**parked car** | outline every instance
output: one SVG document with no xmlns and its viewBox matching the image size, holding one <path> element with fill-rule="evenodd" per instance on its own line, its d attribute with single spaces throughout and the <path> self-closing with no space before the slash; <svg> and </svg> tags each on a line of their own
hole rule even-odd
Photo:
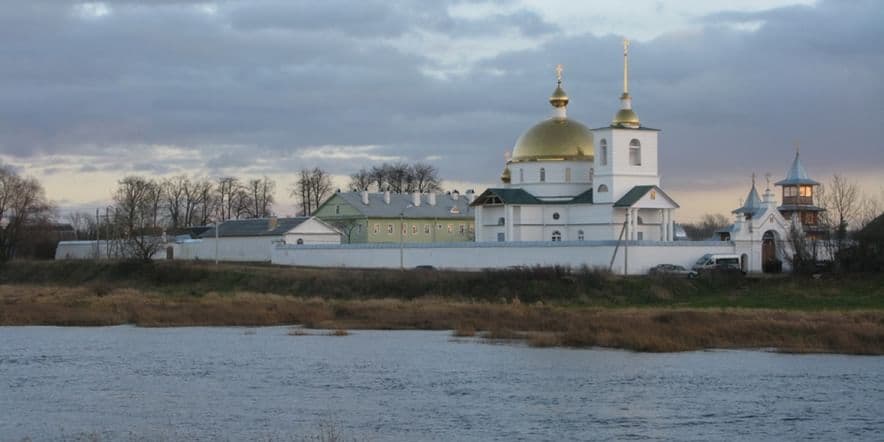
<svg viewBox="0 0 884 442">
<path fill-rule="evenodd" d="M 698 259 L 692 269 L 698 271 L 712 270 L 714 271 L 721 270 L 725 267 L 733 266 L 740 270 L 741 266 L 741 259 L 739 255 L 733 254 L 707 254 Z"/>
<path fill-rule="evenodd" d="M 684 266 L 672 264 L 660 264 L 649 269 L 649 275 L 672 275 L 683 276 L 689 278 L 695 278 L 698 274 L 696 271 L 687 269 Z"/>
<path fill-rule="evenodd" d="M 729 275 L 741 276 L 745 275 L 740 266 L 732 263 L 720 263 L 717 264 L 706 266 L 698 271 L 702 274 Z"/>
</svg>

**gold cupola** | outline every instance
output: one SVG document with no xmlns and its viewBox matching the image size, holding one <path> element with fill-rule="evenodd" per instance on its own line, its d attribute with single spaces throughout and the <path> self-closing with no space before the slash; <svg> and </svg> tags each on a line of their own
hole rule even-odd
<svg viewBox="0 0 884 442">
<path fill-rule="evenodd" d="M 553 116 L 537 124 L 524 133 L 516 142 L 512 156 L 511 161 L 516 162 L 545 160 L 585 160 L 592 161 L 594 157 L 593 135 L 587 127 L 577 121 L 567 118 L 566 110 L 569 103 L 569 98 L 562 86 L 562 66 L 556 66 L 557 86 L 548 100 L 553 108 Z"/>
<path fill-rule="evenodd" d="M 623 76 L 623 92 L 620 98 L 621 102 L 621 109 L 616 113 L 612 122 L 613 127 L 638 129 L 641 125 L 639 118 L 632 108 L 631 99 L 628 89 L 628 76 L 629 72 L 628 65 L 628 50 L 630 43 L 629 39 L 624 39 L 623 44 L 624 65 Z"/>
<path fill-rule="evenodd" d="M 508 184 L 511 182 L 511 172 L 509 167 L 507 166 L 506 165 L 500 177 L 501 182 Z"/>
</svg>

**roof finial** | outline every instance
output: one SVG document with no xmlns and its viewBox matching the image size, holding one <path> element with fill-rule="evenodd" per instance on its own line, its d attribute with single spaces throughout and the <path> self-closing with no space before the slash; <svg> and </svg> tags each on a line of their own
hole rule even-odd
<svg viewBox="0 0 884 442">
<path fill-rule="evenodd" d="M 562 75 L 563 71 L 563 65 L 561 64 L 557 64 L 555 68 L 556 75 L 557 79 L 557 84 L 560 85 L 562 84 L 562 79 L 563 79 Z"/>
<path fill-rule="evenodd" d="M 769 172 L 765 174 L 767 185 L 766 189 L 770 190 L 770 185 L 772 176 L 773 175 Z"/>
<path fill-rule="evenodd" d="M 562 82 L 563 64 L 557 64 L 555 69 L 557 80 L 557 86 L 553 93 L 549 99 L 550 104 L 555 108 L 555 112 L 554 117 L 559 118 L 565 118 L 566 116 L 565 109 L 569 101 L 567 94 L 562 88 Z"/>
<path fill-rule="evenodd" d="M 756 186 L 756 174 L 754 171 L 752 174 L 752 187 L 755 188 Z"/>
<path fill-rule="evenodd" d="M 800 151 L 800 144 L 798 140 L 795 140 L 795 147 L 796 157 L 799 155 Z"/>
<path fill-rule="evenodd" d="M 628 90 L 628 51 L 630 44 L 630 40 L 624 37 L 623 42 L 624 69 L 623 78 L 623 95 L 627 97 L 629 93 Z"/>
</svg>

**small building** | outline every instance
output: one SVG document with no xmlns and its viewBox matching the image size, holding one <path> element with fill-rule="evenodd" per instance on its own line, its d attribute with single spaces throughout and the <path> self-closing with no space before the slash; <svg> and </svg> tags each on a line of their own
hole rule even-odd
<svg viewBox="0 0 884 442">
<path fill-rule="evenodd" d="M 817 181 L 810 179 L 800 160 L 799 153 L 796 149 L 795 157 L 785 179 L 774 183 L 782 188 L 782 203 L 778 208 L 783 217 L 792 221 L 797 225 L 799 225 L 809 240 L 821 240 L 826 230 L 819 218 L 819 213 L 826 211 L 815 204 L 814 196 L 819 185 Z"/>
<path fill-rule="evenodd" d="M 344 243 L 436 243 L 474 241 L 475 233 L 474 214 L 469 205 L 474 195 L 470 190 L 463 196 L 457 192 L 443 193 L 401 193 L 360 191 L 362 192 L 337 192 L 314 212 L 315 216 L 340 231 Z"/>
<path fill-rule="evenodd" d="M 270 262 L 271 249 L 274 245 L 286 243 L 295 244 L 340 244 L 340 232 L 324 222 L 307 217 L 298 217 L 284 218 L 270 217 L 257 219 L 229 220 L 220 223 L 216 229 L 213 225 L 199 236 L 200 241 L 182 248 L 180 259 L 189 259 L 252 262 Z"/>
</svg>

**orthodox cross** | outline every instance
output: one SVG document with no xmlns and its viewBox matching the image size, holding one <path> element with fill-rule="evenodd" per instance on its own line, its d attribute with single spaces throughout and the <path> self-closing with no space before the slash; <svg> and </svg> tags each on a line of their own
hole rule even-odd
<svg viewBox="0 0 884 442">
<path fill-rule="evenodd" d="M 630 45 L 630 41 L 626 38 L 624 38 L 623 41 L 624 68 L 623 79 L 623 94 L 628 96 L 628 50 Z"/>
<path fill-rule="evenodd" d="M 557 81 L 560 85 L 562 82 L 563 65 L 561 64 L 557 64 L 555 69 L 557 80 Z"/>
</svg>

